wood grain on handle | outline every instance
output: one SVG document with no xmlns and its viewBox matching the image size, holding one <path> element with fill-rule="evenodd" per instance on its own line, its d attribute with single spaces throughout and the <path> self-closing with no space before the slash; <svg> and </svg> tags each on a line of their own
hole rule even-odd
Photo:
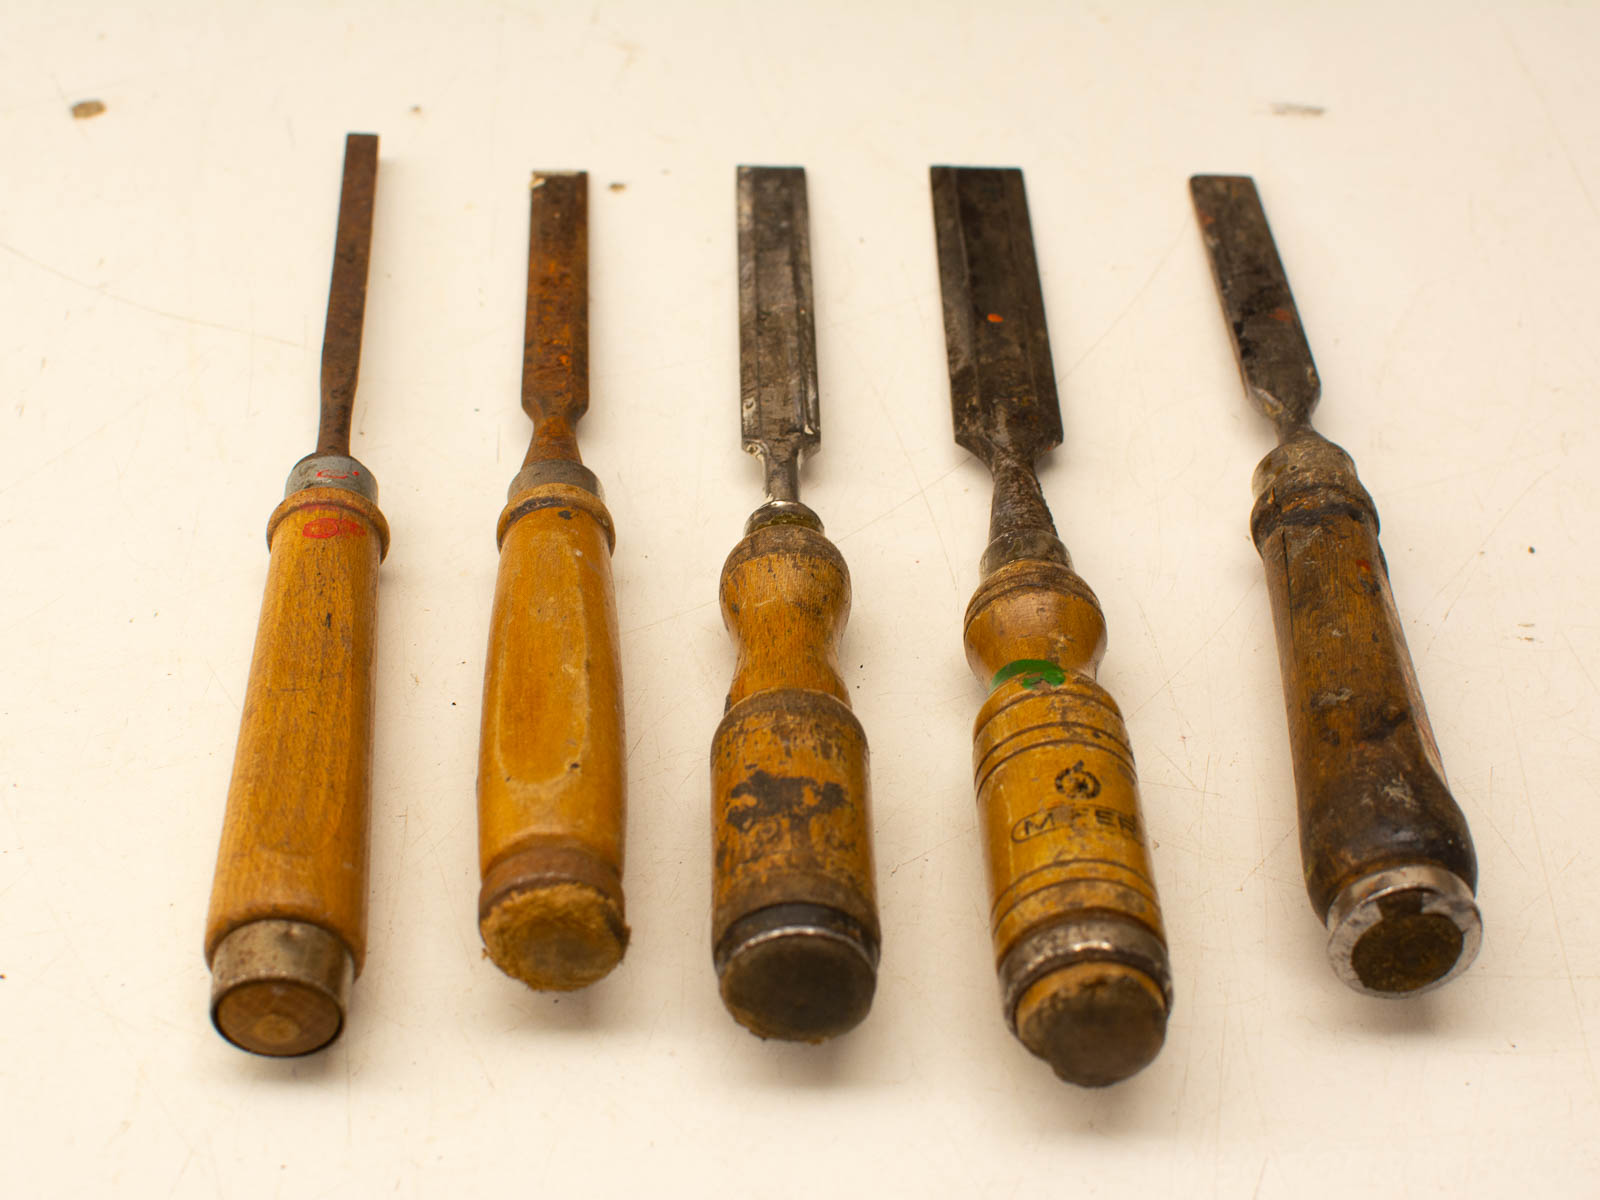
<svg viewBox="0 0 1600 1200">
<path fill-rule="evenodd" d="M 377 577 L 390 535 L 378 507 L 352 491 L 311 487 L 294 493 L 277 508 L 269 521 L 270 566 L 245 699 L 206 931 L 207 962 L 225 936 L 248 922 L 276 918 L 307 922 L 338 936 L 359 973 L 365 957 Z"/>
<path fill-rule="evenodd" d="M 722 572 L 721 599 L 724 620 L 738 648 L 738 663 L 711 753 L 713 844 L 713 942 L 722 957 L 730 931 L 764 911 L 798 905 L 840 916 L 860 950 L 811 965 L 815 978 L 794 978 L 788 1000 L 814 984 L 818 992 L 803 1014 L 774 997 L 773 1010 L 744 995 L 738 979 L 723 975 L 723 998 L 738 1019 L 760 1035 L 815 1040 L 841 1032 L 864 1017 L 871 998 L 879 935 L 870 824 L 867 742 L 838 671 L 837 650 L 851 603 L 848 572 L 838 551 L 817 528 L 787 523 L 759 527 L 733 549 Z M 765 987 L 779 973 L 776 967 L 761 972 Z"/>
<path fill-rule="evenodd" d="M 1252 533 L 1264 563 L 1275 624 L 1298 798 L 1300 838 L 1308 892 L 1316 912 L 1324 921 L 1341 890 L 1360 877 L 1403 862 L 1440 866 L 1475 888 L 1476 861 L 1465 818 L 1449 791 L 1397 613 L 1378 536 L 1378 515 L 1347 454 L 1316 434 L 1304 433 L 1272 452 L 1258 467 Z"/>
<path fill-rule="evenodd" d="M 1172 995 L 1163 922 L 1151 870 L 1128 734 L 1116 703 L 1094 678 L 1107 641 L 1099 602 L 1065 562 L 1025 558 L 999 565 L 986 576 L 966 611 L 965 640 L 970 666 L 991 692 L 975 721 L 973 761 L 991 904 L 991 931 L 1007 1020 L 1024 1044 L 1070 1082 L 1093 1086 L 1116 1082 L 1150 1063 L 1162 1045 Z"/>
<path fill-rule="evenodd" d="M 621 960 L 628 938 L 621 883 L 625 825 L 625 748 L 616 609 L 610 561 L 614 535 L 610 514 L 596 495 L 573 485 L 547 482 L 513 495 L 500 521 L 501 555 L 493 608 L 484 692 L 478 782 L 480 865 L 480 929 L 491 957 L 502 970 L 538 989 L 564 990 L 585 986 L 605 976 Z"/>
<path fill-rule="evenodd" d="M 1106 645 L 1105 626 L 1098 604 L 1085 583 L 1069 567 L 1039 560 L 1024 560 L 1001 567 L 986 580 L 970 607 L 965 633 L 970 665 L 993 690 L 975 722 L 974 770 L 986 854 L 997 964 L 1029 930 L 1076 910 L 1111 909 L 1133 917 L 1161 937 L 1163 928 L 1146 847 L 1130 741 L 1117 704 L 1094 678 Z"/>
</svg>

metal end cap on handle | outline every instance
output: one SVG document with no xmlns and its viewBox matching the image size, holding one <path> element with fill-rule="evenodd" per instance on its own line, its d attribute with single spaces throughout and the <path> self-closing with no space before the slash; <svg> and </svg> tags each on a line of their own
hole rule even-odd
<svg viewBox="0 0 1600 1200">
<path fill-rule="evenodd" d="M 211 1017 L 221 1036 L 244 1050 L 267 1056 L 286 1057 L 310 1054 L 336 1040 L 342 1028 L 354 975 L 354 963 L 342 940 L 320 927 L 298 920 L 264 919 L 245 924 L 229 933 L 218 945 L 212 959 Z"/>
<path fill-rule="evenodd" d="M 843 1034 L 858 1025 L 869 1012 L 875 992 L 879 949 L 876 939 L 854 919 L 833 907 L 811 903 L 779 904 L 745 916 L 730 926 L 715 948 L 714 959 L 722 999 L 730 1014 L 758 1037 L 812 1043 Z"/>
<path fill-rule="evenodd" d="M 1167 951 L 1162 941 L 1138 922 L 1116 917 L 1102 916 L 1061 922 L 1025 936 L 1002 960 L 999 970 L 1005 1016 L 1013 1032 L 1032 1053 L 1046 1060 L 1060 1079 L 1085 1087 L 1106 1086 L 1130 1077 L 1153 1061 L 1162 1047 L 1173 998 Z"/>
<path fill-rule="evenodd" d="M 1329 961 L 1336 975 L 1351 988 L 1366 995 L 1397 997 L 1419 994 L 1440 987 L 1468 969 L 1482 945 L 1482 920 L 1470 887 L 1451 871 L 1425 864 L 1412 864 L 1373 872 L 1345 886 L 1331 907 L 1327 917 Z"/>
</svg>

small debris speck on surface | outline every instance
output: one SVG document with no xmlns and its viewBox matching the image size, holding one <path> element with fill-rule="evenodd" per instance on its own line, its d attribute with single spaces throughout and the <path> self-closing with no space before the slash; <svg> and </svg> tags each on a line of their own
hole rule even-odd
<svg viewBox="0 0 1600 1200">
<path fill-rule="evenodd" d="M 90 99 L 78 102 L 72 105 L 70 111 L 73 118 L 81 120 L 95 117 L 106 111 L 106 105 L 98 99 Z"/>
</svg>

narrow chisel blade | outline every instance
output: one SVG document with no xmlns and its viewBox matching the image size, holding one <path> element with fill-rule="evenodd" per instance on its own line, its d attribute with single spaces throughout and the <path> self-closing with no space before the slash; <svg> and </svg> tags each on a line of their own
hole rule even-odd
<svg viewBox="0 0 1600 1200">
<path fill-rule="evenodd" d="M 993 466 L 996 452 L 1031 459 L 1062 442 L 1062 425 L 1034 245 L 1021 170 L 938 166 L 930 169 L 955 437 L 956 442 Z"/>
<path fill-rule="evenodd" d="M 792 464 L 821 441 L 805 171 L 801 168 L 740 166 L 737 179 L 741 389 L 741 423 L 744 448 L 773 464 Z"/>
<path fill-rule="evenodd" d="M 1320 395 L 1320 382 L 1298 312 L 1252 177 L 1199 175 L 1191 178 L 1191 195 L 1245 388 L 1252 402 L 1279 427 L 1280 436 L 1307 424 Z"/>
<path fill-rule="evenodd" d="M 358 375 L 368 275 L 378 159 L 378 138 L 375 134 L 347 134 L 339 212 L 321 359 L 321 413 L 318 454 L 348 454 L 353 405 Z"/>
<path fill-rule="evenodd" d="M 574 428 L 589 407 L 588 318 L 587 172 L 537 172 L 531 178 L 529 252 L 521 403 L 536 426 L 528 460 L 555 458 L 578 459 Z"/>
</svg>

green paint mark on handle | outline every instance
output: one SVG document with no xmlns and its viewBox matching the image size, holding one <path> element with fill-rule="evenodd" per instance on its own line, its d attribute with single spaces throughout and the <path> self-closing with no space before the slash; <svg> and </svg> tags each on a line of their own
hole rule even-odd
<svg viewBox="0 0 1600 1200">
<path fill-rule="evenodd" d="M 1020 682 L 1025 687 L 1032 688 L 1045 684 L 1060 686 L 1066 682 L 1066 672 L 1055 663 L 1045 660 L 1019 659 L 1009 663 L 996 672 L 991 682 L 991 692 L 1009 680 L 1020 676 Z"/>
</svg>

